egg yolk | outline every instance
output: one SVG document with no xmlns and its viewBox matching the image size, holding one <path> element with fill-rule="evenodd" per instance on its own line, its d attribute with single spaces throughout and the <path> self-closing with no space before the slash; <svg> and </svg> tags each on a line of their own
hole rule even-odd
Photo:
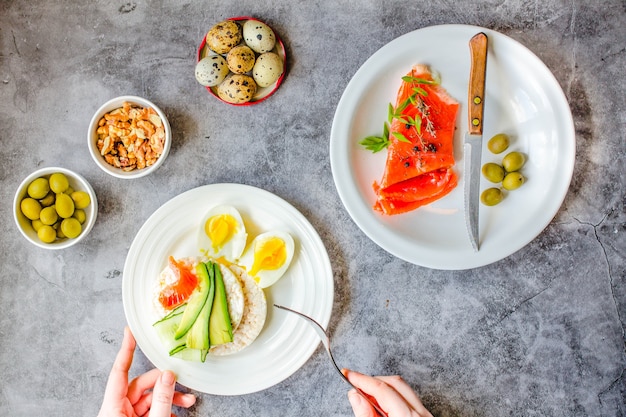
<svg viewBox="0 0 626 417">
<path fill-rule="evenodd" d="M 287 256 L 287 251 L 285 243 L 282 239 L 275 237 L 268 239 L 261 242 L 257 242 L 254 249 L 254 262 L 251 269 L 250 274 L 254 276 L 261 270 L 275 270 L 281 267 L 285 263 Z"/>
<path fill-rule="evenodd" d="M 234 236 L 238 229 L 238 222 L 233 216 L 226 214 L 221 214 L 209 218 L 205 224 L 205 233 L 211 240 L 213 249 L 217 251 Z"/>
</svg>

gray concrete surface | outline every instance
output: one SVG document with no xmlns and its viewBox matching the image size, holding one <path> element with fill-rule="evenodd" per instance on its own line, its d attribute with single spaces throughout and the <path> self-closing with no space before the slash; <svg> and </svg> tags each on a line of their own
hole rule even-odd
<svg viewBox="0 0 626 417">
<path fill-rule="evenodd" d="M 471 1 L 248 1 L 13 1 L 0 1 L 0 142 L 1 214 L 5 227 L 0 239 L 0 414 L 15 416 L 96 416 L 110 366 L 120 344 L 125 318 L 122 305 L 122 272 L 129 245 L 144 221 L 161 205 L 178 194 L 206 183 L 239 182 L 266 189 L 289 201 L 307 217 L 320 234 L 333 264 L 336 295 L 330 326 L 342 365 L 373 374 L 402 374 L 436 416 L 626 416 L 624 321 L 626 314 L 625 112 L 626 4 L 621 0 Z M 482 268 L 456 272 L 426 269 L 394 258 L 368 239 L 350 219 L 335 190 L 329 160 L 329 136 L 335 108 L 348 81 L 366 59 L 389 41 L 412 30 L 443 23 L 475 24 L 499 31 L 526 45 L 551 69 L 568 98 L 575 121 L 577 152 L 573 181 L 562 208 L 538 238 L 508 258 Z M 196 48 L 209 26 L 229 16 L 253 15 L 273 25 L 285 41 L 290 65 L 286 80 L 275 96 L 259 106 L 234 109 L 210 97 L 193 79 Z M 124 183 L 97 170 L 84 145 L 88 124 L 94 110 L 109 98 L 131 93 L 152 99 L 166 112 L 174 130 L 174 143 L 167 163 L 152 176 Z M 78 171 L 92 183 L 100 202 L 97 225 L 82 244 L 64 251 L 42 251 L 24 240 L 13 223 L 11 203 L 18 183 L 36 168 L 58 165 Z M 278 385 L 257 393 L 232 397 L 199 394 L 198 405 L 178 416 L 352 416 L 346 397 L 347 387 L 333 372 L 321 347 L 299 371 Z M 134 376 L 153 367 L 139 350 L 132 371 Z"/>
</svg>

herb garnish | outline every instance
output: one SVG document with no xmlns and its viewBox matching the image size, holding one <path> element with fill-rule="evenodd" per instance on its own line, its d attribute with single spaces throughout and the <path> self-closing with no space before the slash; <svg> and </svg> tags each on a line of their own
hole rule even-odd
<svg viewBox="0 0 626 417">
<path fill-rule="evenodd" d="M 368 150 L 372 151 L 374 153 L 378 152 L 385 148 L 389 145 L 389 126 L 385 121 L 384 125 L 383 132 L 382 136 L 369 136 L 359 142 L 363 146 Z"/>
<path fill-rule="evenodd" d="M 418 84 L 435 85 L 440 83 L 437 81 L 424 79 L 407 75 L 402 77 L 403 82 L 417 84 L 412 87 L 412 94 L 395 108 L 389 102 L 387 120 L 383 126 L 383 134 L 380 136 L 373 135 L 367 137 L 358 143 L 374 153 L 378 152 L 389 145 L 389 126 L 395 119 L 406 125 L 407 129 L 414 128 L 420 139 L 423 150 L 429 149 L 423 140 L 422 135 L 422 117 L 426 120 L 426 131 L 434 137 L 436 136 L 433 124 L 429 117 L 429 107 L 422 98 L 429 93 Z M 408 115 L 401 114 L 410 104 L 414 105 L 422 116 L 414 118 Z M 412 143 L 406 136 L 399 132 L 392 132 L 392 135 L 401 142 Z"/>
</svg>

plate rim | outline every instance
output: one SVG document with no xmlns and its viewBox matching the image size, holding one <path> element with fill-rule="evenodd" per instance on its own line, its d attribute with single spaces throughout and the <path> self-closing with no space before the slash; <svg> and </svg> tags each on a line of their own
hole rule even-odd
<svg viewBox="0 0 626 417">
<path fill-rule="evenodd" d="M 320 314 L 314 314 L 323 326 L 327 326 L 330 320 L 334 303 L 334 278 L 329 256 L 324 244 L 316 230 L 304 215 L 290 203 L 277 195 L 261 188 L 243 184 L 231 183 L 219 183 L 199 186 L 176 195 L 156 209 L 147 219 L 136 234 L 128 251 L 124 266 L 122 282 L 122 293 L 124 313 L 129 327 L 135 336 L 138 346 L 150 362 L 156 367 L 165 369 L 170 366 L 158 366 L 169 360 L 160 354 L 155 355 L 151 354 L 152 347 L 149 339 L 144 339 L 143 335 L 148 329 L 134 313 L 133 280 L 132 272 L 137 262 L 137 256 L 146 242 L 141 242 L 141 238 L 150 233 L 151 223 L 181 202 L 197 193 L 212 192 L 220 192 L 220 196 L 237 194 L 247 200 L 251 194 L 257 197 L 262 195 L 268 208 L 280 207 L 294 216 L 294 220 L 281 220 L 285 225 L 289 224 L 306 234 L 310 240 L 299 242 L 299 251 L 308 251 L 306 255 L 316 262 L 315 266 L 321 281 L 319 300 L 310 307 Z M 290 335 L 294 335 L 301 339 L 300 358 L 294 358 L 289 354 L 288 368 L 281 367 L 276 373 L 261 381 L 239 381 L 236 387 L 228 387 L 221 383 L 219 388 L 202 386 L 202 381 L 196 381 L 186 375 L 178 375 L 178 382 L 191 389 L 210 394 L 227 396 L 249 394 L 267 389 L 283 381 L 295 373 L 306 363 L 316 350 L 320 341 L 304 322 L 297 322 L 292 326 Z M 268 303 L 267 319 L 263 331 L 267 331 L 268 322 L 279 313 L 273 311 L 271 304 L 272 292 L 265 292 Z M 282 320 L 292 320 L 289 316 Z M 324 265 L 318 265 L 318 260 Z M 176 369 L 176 363 L 171 367 Z"/>
<path fill-rule="evenodd" d="M 445 24 L 424 27 L 401 35 L 388 42 L 372 54 L 358 69 L 347 84 L 337 105 L 330 132 L 330 159 L 335 187 L 345 208 L 352 219 L 366 236 L 388 253 L 413 264 L 439 270 L 461 270 L 481 267 L 501 260 L 515 253 L 536 238 L 552 221 L 557 214 L 565 199 L 573 176 L 576 148 L 574 123 L 567 98 L 555 76 L 540 58 L 520 42 L 502 33 L 480 26 L 457 24 Z M 546 216 L 545 221 L 541 222 L 535 233 L 511 250 L 489 256 L 473 256 L 463 262 L 445 263 L 432 259 L 410 255 L 385 241 L 375 233 L 377 225 L 372 226 L 369 221 L 371 218 L 362 219 L 359 214 L 360 204 L 349 201 L 351 197 L 358 196 L 366 200 L 356 182 L 354 170 L 345 169 L 352 172 L 343 172 L 342 176 L 350 175 L 350 185 L 340 179 L 338 173 L 339 167 L 351 156 L 349 150 L 344 154 L 343 146 L 349 149 L 349 140 L 338 137 L 344 133 L 348 136 L 351 130 L 351 121 L 359 105 L 355 104 L 348 108 L 350 118 L 341 113 L 351 100 L 348 93 L 363 94 L 362 88 L 358 87 L 359 79 L 367 76 L 368 67 L 377 66 L 377 60 L 391 49 L 400 45 L 408 39 L 434 34 L 451 33 L 467 34 L 468 42 L 472 35 L 481 31 L 499 42 L 508 42 L 524 52 L 534 61 L 533 65 L 540 68 L 542 72 L 541 77 L 535 78 L 548 83 L 552 87 L 550 96 L 556 104 L 556 112 L 559 116 L 556 123 L 561 128 L 557 129 L 566 138 L 558 142 L 564 146 L 567 155 L 563 159 L 563 170 L 567 178 L 563 181 L 564 185 L 557 196 L 550 199 L 550 216 Z M 467 99 L 464 95 L 459 101 L 463 110 Z M 351 166 L 348 160 L 347 169 Z"/>
</svg>

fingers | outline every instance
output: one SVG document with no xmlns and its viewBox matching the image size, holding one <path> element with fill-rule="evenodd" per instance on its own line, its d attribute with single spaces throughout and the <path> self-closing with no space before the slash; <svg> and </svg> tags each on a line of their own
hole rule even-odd
<svg viewBox="0 0 626 417">
<path fill-rule="evenodd" d="M 387 412 L 389 416 L 411 416 L 431 417 L 431 415 L 421 402 L 416 394 L 408 384 L 398 376 L 384 377 L 373 377 L 365 375 L 353 371 L 345 370 L 343 372 L 352 383 L 367 394 L 375 398 L 381 408 Z M 354 394 L 349 394 L 349 399 L 355 413 L 359 417 L 363 415 L 364 417 L 376 415 L 371 405 L 367 404 L 366 400 L 357 398 L 358 393 L 355 390 Z"/>
<path fill-rule="evenodd" d="M 137 415 L 142 416 L 150 411 L 149 415 L 153 417 L 154 413 L 151 409 L 154 403 L 154 398 L 158 393 L 159 380 L 162 380 L 162 374 L 166 372 L 173 375 L 171 371 L 166 371 L 162 373 L 157 369 L 153 369 L 136 378 L 130 383 L 128 397 Z M 196 397 L 192 394 L 187 394 L 175 391 L 173 394 L 173 398 L 170 404 L 171 411 L 171 404 L 185 408 L 191 407 L 196 401 Z"/>
<path fill-rule="evenodd" d="M 124 336 L 121 347 L 116 357 L 109 376 L 104 396 L 104 401 L 108 402 L 115 399 L 120 399 L 126 397 L 128 386 L 128 372 L 131 366 L 136 343 L 134 338 L 128 327 L 125 327 L 124 332 Z"/>
<path fill-rule="evenodd" d="M 153 397 L 153 392 L 149 391 L 144 394 L 134 406 L 135 414 L 139 416 L 150 415 L 149 411 L 152 403 Z M 178 406 L 184 408 L 188 408 L 194 405 L 196 401 L 196 397 L 192 394 L 175 391 L 173 399 L 173 405 Z"/>
<path fill-rule="evenodd" d="M 128 384 L 128 373 L 131 368 L 136 342 L 130 330 L 127 326 L 124 331 L 124 337 L 119 351 L 113 364 L 106 387 L 103 404 L 115 405 L 128 400 L 133 407 L 136 415 L 142 416 L 147 415 L 154 417 L 169 417 L 175 415 L 171 412 L 172 404 L 186 408 L 191 407 L 196 401 L 196 397 L 191 394 L 186 394 L 175 391 L 175 375 L 170 371 L 161 372 L 157 369 L 153 369 L 135 378 Z"/>
<path fill-rule="evenodd" d="M 352 371 L 348 371 L 345 376 L 357 387 L 367 394 L 374 398 L 381 408 L 391 416 L 400 416 L 409 415 L 411 408 L 408 404 L 397 391 L 383 381 L 379 379 Z M 373 407 L 368 407 L 373 410 Z"/>
<path fill-rule="evenodd" d="M 188 393 L 175 392 L 174 394 L 173 403 L 174 405 L 185 408 L 188 408 L 194 405 L 196 401 L 196 399 L 195 395 Z"/>
<path fill-rule="evenodd" d="M 432 417 L 431 413 L 426 409 L 418 396 L 412 388 L 404 381 L 402 377 L 398 376 L 379 376 L 375 377 L 383 381 L 389 385 L 393 388 L 417 411 L 422 415 Z"/>
<path fill-rule="evenodd" d="M 169 371 L 164 371 L 157 380 L 152 393 L 152 401 L 150 409 L 150 417 L 170 417 L 172 413 L 172 408 L 175 390 L 175 382 L 176 378 L 173 372 Z"/>
<path fill-rule="evenodd" d="M 142 397 L 146 391 L 153 388 L 157 382 L 161 374 L 159 370 L 155 368 L 133 379 L 130 383 L 128 389 L 128 398 L 131 404 L 135 405 Z"/>
<path fill-rule="evenodd" d="M 348 399 L 350 403 L 354 413 L 355 417 L 377 417 L 374 409 L 354 388 L 348 392 Z"/>
</svg>

